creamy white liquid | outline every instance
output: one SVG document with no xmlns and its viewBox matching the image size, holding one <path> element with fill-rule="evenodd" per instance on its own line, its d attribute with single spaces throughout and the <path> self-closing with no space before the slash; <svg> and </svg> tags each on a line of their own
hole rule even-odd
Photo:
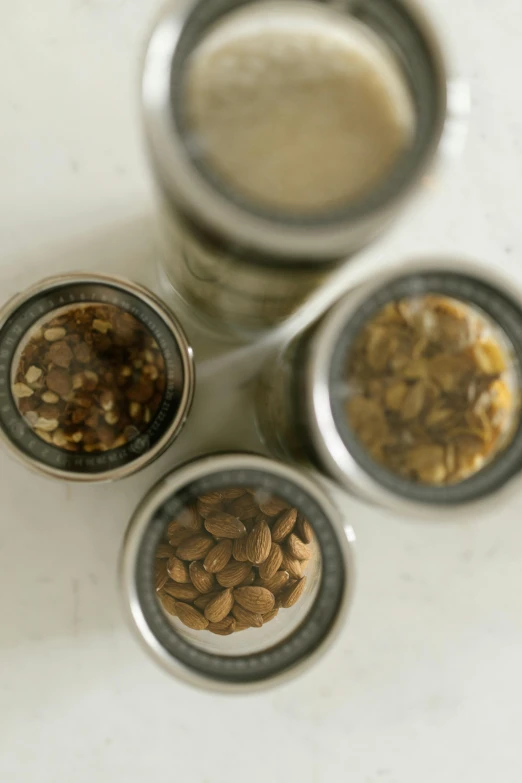
<svg viewBox="0 0 522 783">
<path fill-rule="evenodd" d="M 262 5 L 258 11 L 246 10 L 231 15 L 213 29 L 189 60 L 185 97 L 187 121 L 193 135 L 191 147 L 237 193 L 263 206 L 304 213 L 317 212 L 359 199 L 381 183 L 411 141 L 415 123 L 412 101 L 399 68 L 376 36 L 359 23 L 307 3 Z"/>
</svg>

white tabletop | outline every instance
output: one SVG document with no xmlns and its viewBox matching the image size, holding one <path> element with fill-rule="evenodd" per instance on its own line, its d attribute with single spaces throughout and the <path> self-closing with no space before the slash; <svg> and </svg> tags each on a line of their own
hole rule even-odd
<svg viewBox="0 0 522 783">
<path fill-rule="evenodd" d="M 333 651 L 304 677 L 276 690 L 245 697 L 217 696 L 194 690 L 169 678 L 138 647 L 125 625 L 120 606 L 116 576 L 118 555 L 129 515 L 146 489 L 179 458 L 175 447 L 150 469 L 117 485 L 77 487 L 36 477 L 1 451 L 0 594 L 0 780 L 10 783 L 182 781 L 188 783 L 285 782 L 415 783 L 520 782 L 522 769 L 517 748 L 522 730 L 522 498 L 480 520 L 438 525 L 398 519 L 348 499 L 344 505 L 358 537 L 358 589 L 350 620 Z M 1 0 L 0 5 L 0 254 L 2 298 L 53 272 L 74 269 L 113 271 L 146 282 L 154 281 L 153 193 L 140 142 L 136 83 L 141 44 L 157 0 Z M 459 72 L 468 78 L 472 92 L 470 132 L 465 152 L 412 207 L 394 231 L 368 254 L 371 263 L 442 252 L 477 257 L 521 281 L 522 107 L 517 84 L 522 66 L 520 0 L 430 0 Z M 209 447 L 223 438 L 215 426 L 209 429 Z M 229 412 L 220 419 L 225 433 Z"/>
</svg>

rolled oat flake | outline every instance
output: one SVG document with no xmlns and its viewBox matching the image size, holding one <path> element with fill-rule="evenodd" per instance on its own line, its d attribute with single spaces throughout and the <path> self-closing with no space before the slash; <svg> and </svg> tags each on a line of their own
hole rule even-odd
<svg viewBox="0 0 522 783">
<path fill-rule="evenodd" d="M 318 325 L 286 351 L 279 361 L 294 368 L 294 378 L 288 381 L 286 393 L 278 381 L 271 382 L 269 367 L 262 385 L 267 403 L 260 408 L 265 435 L 275 431 L 278 417 L 287 421 L 279 446 L 287 442 L 293 455 L 307 451 L 311 459 L 353 492 L 396 509 L 439 514 L 496 495 L 522 468 L 521 385 L 522 347 L 522 313 L 520 297 L 514 287 L 471 264 L 428 262 L 406 267 L 347 295 Z M 289 414 L 292 395 L 295 409 Z"/>
<path fill-rule="evenodd" d="M 177 431 L 185 418 L 191 396 L 192 380 L 191 354 L 181 330 L 169 314 L 145 290 L 133 285 L 96 276 L 74 277 L 45 282 L 8 305 L 0 332 L 0 354 L 3 372 L 0 378 L 0 426 L 10 445 L 45 472 L 72 478 L 96 480 L 131 473 L 159 452 Z"/>
</svg>

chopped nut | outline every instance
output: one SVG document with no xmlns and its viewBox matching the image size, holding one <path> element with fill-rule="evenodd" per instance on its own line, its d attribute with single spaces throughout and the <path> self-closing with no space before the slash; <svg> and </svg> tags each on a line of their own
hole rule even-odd
<svg viewBox="0 0 522 783">
<path fill-rule="evenodd" d="M 131 402 L 129 406 L 129 412 L 132 419 L 138 419 L 141 415 L 141 404 L 136 402 Z"/>
<path fill-rule="evenodd" d="M 57 446 L 62 448 L 67 445 L 67 441 L 68 442 L 63 430 L 57 429 L 54 433 L 52 438 L 53 444 Z"/>
<path fill-rule="evenodd" d="M 62 397 L 68 394 L 72 388 L 72 384 L 70 376 L 65 370 L 53 368 L 47 375 L 46 380 L 47 387 L 51 391 L 53 391 Z"/>
<path fill-rule="evenodd" d="M 108 390 L 104 390 L 100 397 L 100 404 L 104 411 L 108 412 L 113 410 L 115 403 L 115 397 L 114 392 Z"/>
<path fill-rule="evenodd" d="M 35 427 L 38 421 L 38 414 L 34 411 L 29 411 L 25 414 L 25 418 L 27 422 L 31 427 Z"/>
<path fill-rule="evenodd" d="M 93 330 L 104 334 L 108 333 L 111 328 L 112 328 L 112 324 L 108 321 L 98 319 L 94 319 L 92 325 Z"/>
<path fill-rule="evenodd" d="M 50 348 L 49 355 L 52 362 L 59 367 L 67 369 L 74 357 L 73 352 L 66 341 L 61 340 L 53 343 Z"/>
<path fill-rule="evenodd" d="M 74 349 L 74 353 L 76 360 L 82 364 L 86 364 L 90 361 L 91 357 L 91 350 L 88 345 L 84 342 L 80 342 Z"/>
<path fill-rule="evenodd" d="M 52 432 L 58 428 L 59 424 L 58 419 L 39 418 L 36 424 L 36 428 L 41 431 L 48 432 Z"/>
<path fill-rule="evenodd" d="M 54 342 L 63 339 L 66 335 L 66 330 L 62 327 L 56 327 L 52 328 L 44 330 L 44 339 L 48 342 Z"/>
<path fill-rule="evenodd" d="M 159 377 L 159 373 L 158 368 L 154 365 L 146 365 L 143 369 L 143 373 L 148 376 L 151 380 L 155 381 Z"/>
<path fill-rule="evenodd" d="M 13 386 L 13 393 L 18 399 L 27 398 L 33 396 L 34 390 L 29 387 L 23 383 L 15 383 Z"/>
<path fill-rule="evenodd" d="M 48 322 L 39 332 L 32 335 L 21 354 L 12 389 L 21 415 L 43 440 L 71 452 L 96 453 L 123 446 L 146 430 L 162 402 L 166 381 L 163 358 L 147 329 L 136 318 L 112 305 L 82 305 Z"/>
<path fill-rule="evenodd" d="M 36 428 L 35 433 L 44 441 L 50 444 L 52 444 L 52 437 L 50 433 L 44 430 Z"/>
<path fill-rule="evenodd" d="M 40 368 L 33 365 L 30 367 L 25 375 L 25 379 L 28 384 L 33 384 L 37 382 L 41 377 L 43 372 Z"/>
<path fill-rule="evenodd" d="M 44 403 L 49 404 L 55 404 L 59 402 L 60 398 L 55 392 L 47 391 L 41 394 L 41 398 Z"/>
</svg>

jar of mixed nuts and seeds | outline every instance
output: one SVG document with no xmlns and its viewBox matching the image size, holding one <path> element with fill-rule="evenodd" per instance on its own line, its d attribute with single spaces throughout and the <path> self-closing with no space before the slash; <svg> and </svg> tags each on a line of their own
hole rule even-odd
<svg viewBox="0 0 522 783">
<path fill-rule="evenodd" d="M 520 474 L 522 463 L 521 389 L 522 337 L 522 296 L 510 282 L 504 281 L 477 266 L 451 260 L 405 266 L 350 293 L 318 323 L 283 349 L 277 360 L 265 368 L 258 391 L 258 419 L 263 438 L 275 454 L 309 462 L 358 495 L 392 509 L 440 518 L 445 513 L 454 517 L 457 509 L 475 503 L 485 509 L 484 499 L 494 497 Z"/>
<path fill-rule="evenodd" d="M 10 301 L 0 315 L 0 435 L 13 452 L 26 463 L 49 475 L 79 481 L 98 481 L 123 477 L 143 467 L 157 457 L 176 436 L 187 418 L 194 390 L 194 374 L 192 351 L 178 322 L 150 292 L 135 284 L 99 275 L 85 274 L 48 279 Z"/>
<path fill-rule="evenodd" d="M 328 495 L 307 473 L 252 454 L 220 454 L 192 461 L 163 478 L 147 495 L 132 518 L 123 547 L 121 563 L 122 586 L 132 626 L 151 654 L 174 675 L 207 688 L 234 690 L 260 687 L 300 671 L 328 647 L 345 618 L 355 579 L 351 544 L 353 533 Z"/>
</svg>

